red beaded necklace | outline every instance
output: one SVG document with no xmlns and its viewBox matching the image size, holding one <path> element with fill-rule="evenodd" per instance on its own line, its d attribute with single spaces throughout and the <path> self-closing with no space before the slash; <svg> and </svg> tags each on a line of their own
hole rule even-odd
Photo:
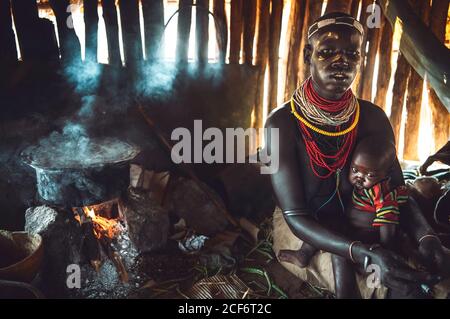
<svg viewBox="0 0 450 319">
<path fill-rule="evenodd" d="M 319 135 L 314 136 L 309 128 L 299 120 L 298 122 L 302 132 L 302 137 L 304 141 L 307 153 L 309 157 L 311 167 L 314 174 L 321 179 L 325 179 L 329 177 L 337 171 L 343 168 L 352 149 L 355 142 L 357 127 L 345 135 L 343 140 L 337 150 L 335 154 L 327 154 L 321 150 L 315 139 L 319 138 Z M 330 100 L 320 97 L 314 89 L 312 85 L 311 78 L 305 84 L 305 91 L 307 99 L 315 106 L 327 112 L 340 112 L 346 108 L 353 97 L 353 93 L 350 89 L 346 91 L 342 97 L 338 100 Z M 317 171 L 316 167 L 321 167 L 329 172 L 324 175 L 320 175 Z M 351 124 L 355 119 L 356 113 L 354 113 L 350 122 Z M 336 126 L 336 132 L 340 131 L 340 126 Z"/>
</svg>

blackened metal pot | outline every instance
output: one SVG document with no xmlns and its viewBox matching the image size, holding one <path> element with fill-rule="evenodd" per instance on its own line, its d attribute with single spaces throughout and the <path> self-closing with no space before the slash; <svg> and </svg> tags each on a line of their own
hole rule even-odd
<svg viewBox="0 0 450 319">
<path fill-rule="evenodd" d="M 78 152 L 77 146 L 73 151 L 74 146 L 67 142 L 61 145 L 57 143 L 44 143 L 26 148 L 21 154 L 22 160 L 27 164 L 35 169 L 37 180 L 37 188 L 39 195 L 44 202 L 55 205 L 69 207 L 79 207 L 97 204 L 120 196 L 127 188 L 130 182 L 129 171 L 130 162 L 140 153 L 139 148 L 131 144 L 115 139 L 109 138 L 105 139 L 89 139 L 85 141 L 82 150 Z M 68 145 L 73 149 L 67 149 Z"/>
</svg>

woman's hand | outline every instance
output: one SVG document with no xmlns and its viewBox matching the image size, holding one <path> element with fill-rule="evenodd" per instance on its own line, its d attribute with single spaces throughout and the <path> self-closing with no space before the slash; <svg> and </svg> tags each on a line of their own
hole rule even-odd
<svg viewBox="0 0 450 319">
<path fill-rule="evenodd" d="M 403 258 L 393 252 L 383 248 L 378 248 L 372 251 L 368 251 L 367 253 L 371 260 L 371 264 L 379 266 L 380 272 L 380 280 L 382 284 L 389 288 L 396 290 L 401 293 L 407 295 L 414 291 L 418 291 L 422 284 L 434 285 L 438 280 L 437 277 L 425 272 L 415 270 L 410 267 Z"/>
<path fill-rule="evenodd" d="M 419 245 L 419 253 L 423 263 L 427 268 L 430 272 L 435 273 L 445 278 L 450 277 L 450 255 L 445 252 L 440 241 L 436 238 L 430 236 L 422 240 Z"/>
</svg>

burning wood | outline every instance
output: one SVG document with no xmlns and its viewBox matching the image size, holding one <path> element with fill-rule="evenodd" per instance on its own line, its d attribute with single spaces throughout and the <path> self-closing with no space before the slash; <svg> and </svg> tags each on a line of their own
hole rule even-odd
<svg viewBox="0 0 450 319">
<path fill-rule="evenodd" d="M 122 282 L 127 283 L 129 279 L 128 273 L 120 255 L 113 247 L 112 243 L 113 239 L 117 237 L 120 231 L 120 226 L 119 222 L 120 214 L 120 210 L 118 200 L 114 200 L 97 205 L 87 206 L 80 208 L 73 208 L 75 218 L 81 226 L 84 234 L 83 245 L 87 252 L 88 257 L 93 268 L 98 272 L 102 264 L 101 251 L 103 251 L 114 264 Z M 117 207 L 117 218 L 113 218 L 113 208 L 116 203 Z"/>
</svg>

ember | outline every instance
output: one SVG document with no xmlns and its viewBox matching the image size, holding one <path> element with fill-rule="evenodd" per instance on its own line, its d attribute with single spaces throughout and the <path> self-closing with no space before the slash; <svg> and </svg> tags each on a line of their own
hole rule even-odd
<svg viewBox="0 0 450 319">
<path fill-rule="evenodd" d="M 122 282 L 128 282 L 128 274 L 126 268 L 123 263 L 120 255 L 113 247 L 113 242 L 119 235 L 123 229 L 120 222 L 122 218 L 120 200 L 116 199 L 96 205 L 81 207 L 83 208 L 72 208 L 75 215 L 75 219 L 78 221 L 84 232 L 84 242 L 92 267 L 98 272 L 102 262 L 102 255 L 106 255 L 114 264 L 120 276 Z"/>
</svg>

